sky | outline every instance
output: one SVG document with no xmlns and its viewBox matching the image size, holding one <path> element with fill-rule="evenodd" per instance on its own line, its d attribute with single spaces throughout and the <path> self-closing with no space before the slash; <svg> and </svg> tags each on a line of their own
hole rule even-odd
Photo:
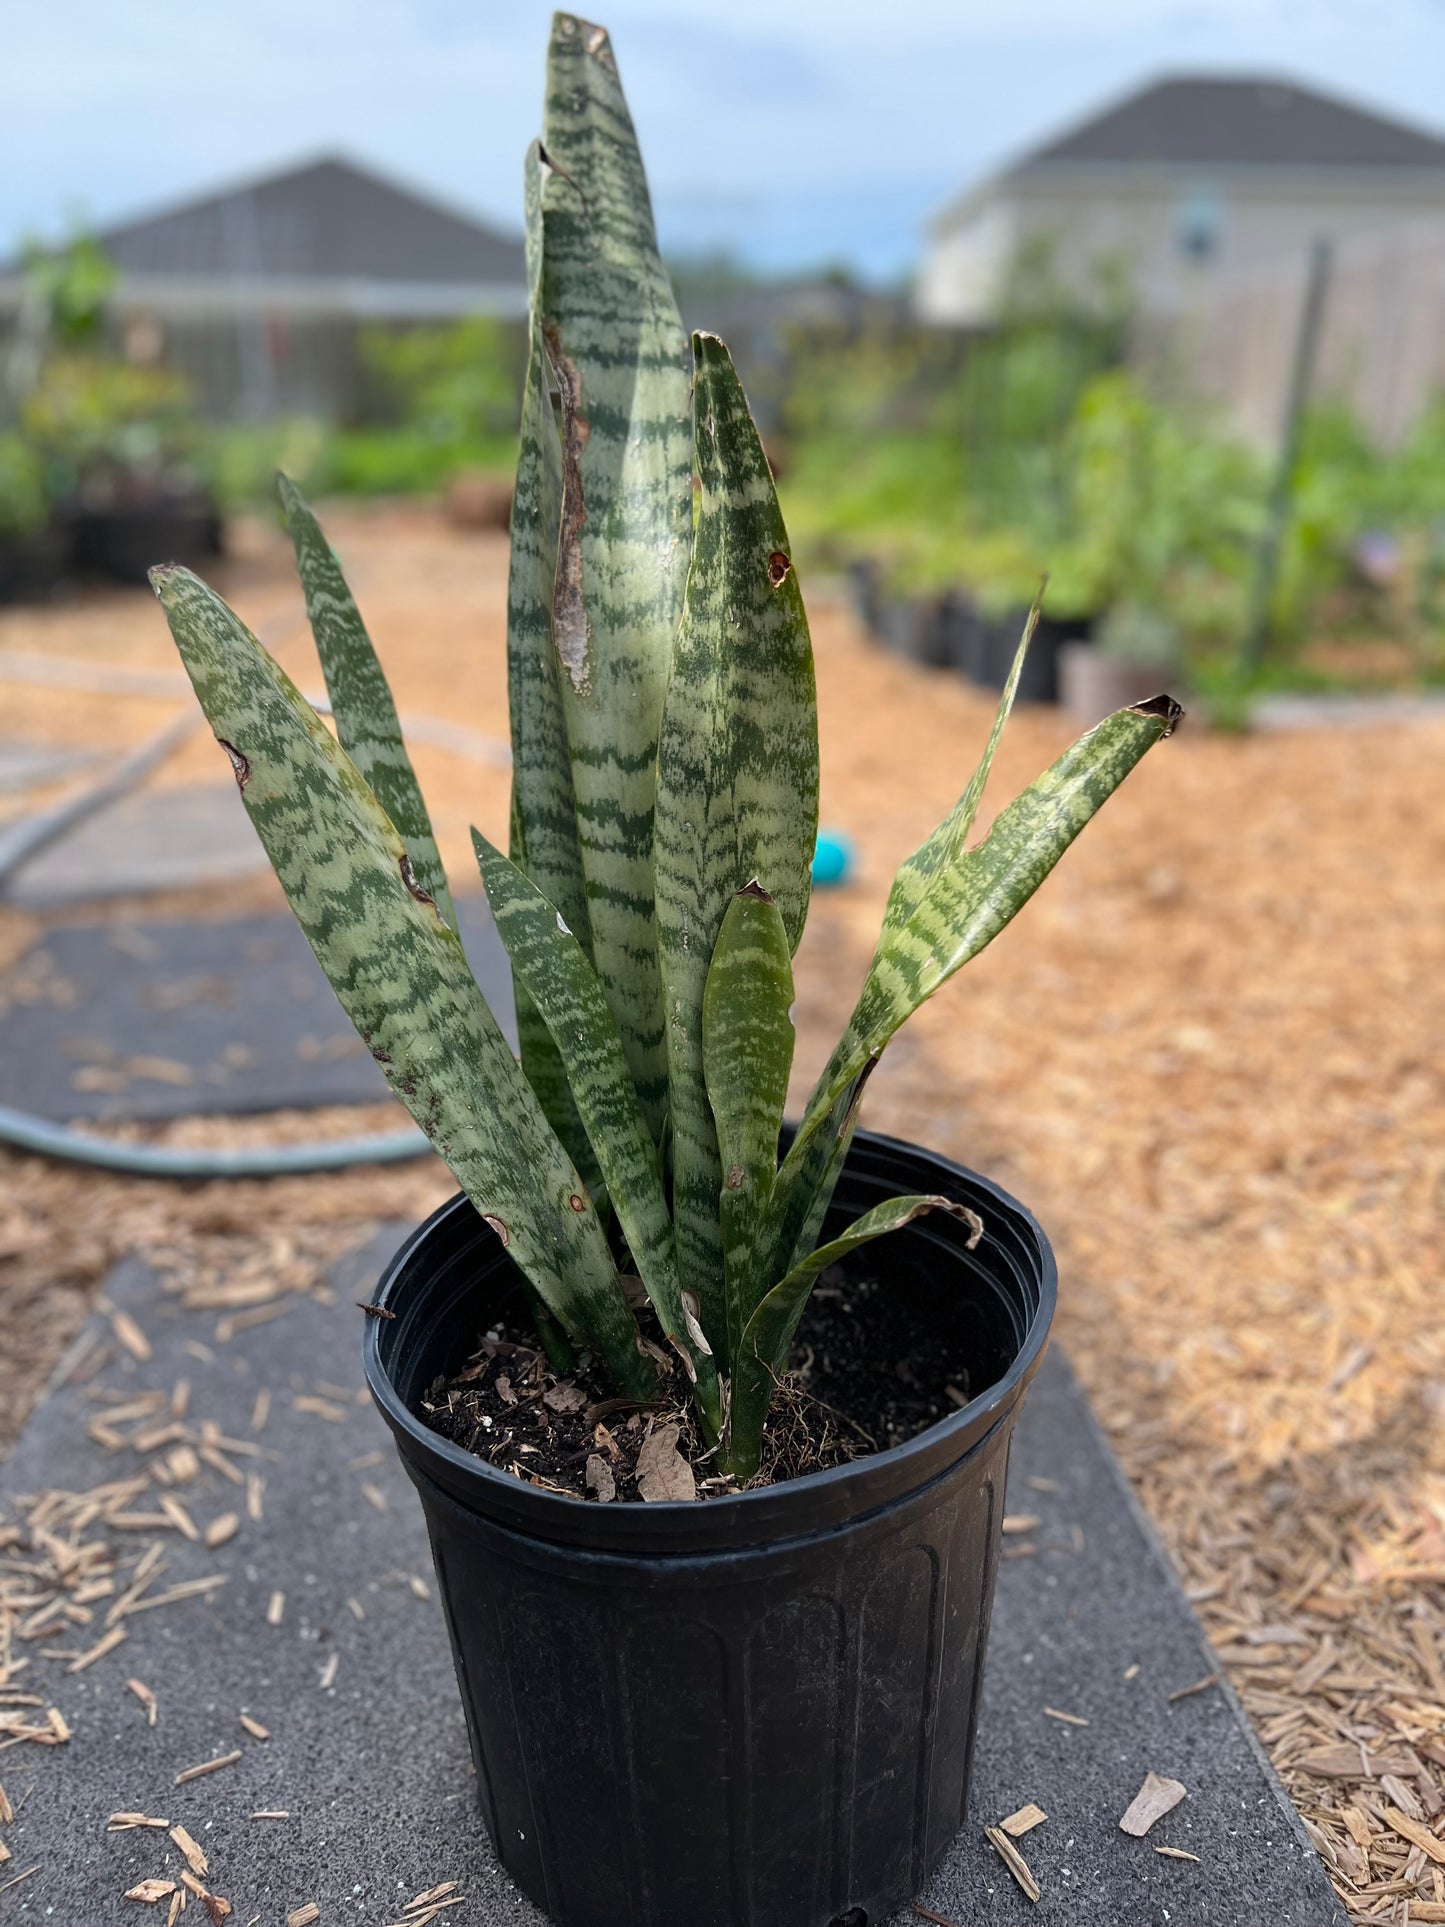
<svg viewBox="0 0 1445 1927">
<path fill-rule="evenodd" d="M 606 16 L 647 160 L 664 248 L 678 258 L 725 252 L 765 272 L 841 264 L 879 281 L 904 276 L 917 257 L 929 216 L 967 184 L 1108 101 L 1165 72 L 1264 73 L 1304 81 L 1445 134 L 1445 0 L 883 0 L 615 0 Z M 519 226 L 522 153 L 538 126 L 549 6 L 531 0 L 26 0 L 8 10 L 0 78 L 0 253 L 25 231 L 56 232 L 72 214 L 101 225 L 321 153 L 342 151 L 510 228 Z"/>
</svg>

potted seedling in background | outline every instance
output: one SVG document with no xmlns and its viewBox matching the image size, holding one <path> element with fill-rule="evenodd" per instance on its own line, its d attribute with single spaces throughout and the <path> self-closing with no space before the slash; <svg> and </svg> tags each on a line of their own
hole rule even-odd
<svg viewBox="0 0 1445 1927">
<path fill-rule="evenodd" d="M 806 915 L 817 819 L 816 704 L 808 622 L 766 459 L 726 348 L 707 334 L 686 340 L 656 246 L 644 175 L 606 32 L 562 14 L 552 26 L 543 139 L 526 164 L 531 351 L 513 513 L 508 639 L 514 778 L 508 852 L 476 836 L 484 885 L 514 972 L 522 1062 L 515 1060 L 462 955 L 447 884 L 384 679 L 330 549 L 296 490 L 282 487 L 340 741 L 219 599 L 184 569 L 154 573 L 181 654 L 290 900 L 346 1011 L 464 1190 L 414 1235 L 383 1277 L 364 1342 L 368 1378 L 424 1502 L 492 1842 L 515 1880 L 562 1924 L 819 1927 L 854 1908 L 880 1920 L 918 1888 L 962 1821 L 1011 1420 L 1047 1337 L 1056 1281 L 1047 1242 L 1027 1211 L 985 1180 L 917 1147 L 855 1133 L 866 1080 L 893 1033 L 1007 924 L 1108 796 L 1178 717 L 1167 697 L 1122 710 L 1072 747 L 974 841 L 984 782 L 1019 679 L 1021 648 L 982 759 L 951 814 L 899 869 L 853 1015 L 794 1127 L 782 1123 L 792 1057 L 792 963 Z M 829 1317 L 845 1414 L 793 1365 L 803 1315 Z M 893 1427 L 896 1361 L 963 1391 Z"/>
<path fill-rule="evenodd" d="M 1124 602 L 1116 605 L 1096 624 L 1093 641 L 1066 643 L 1060 651 L 1060 694 L 1063 707 L 1079 721 L 1094 722 L 1145 693 L 1179 677 L 1182 655 L 1178 626 L 1163 611 L 1144 604 Z"/>
</svg>

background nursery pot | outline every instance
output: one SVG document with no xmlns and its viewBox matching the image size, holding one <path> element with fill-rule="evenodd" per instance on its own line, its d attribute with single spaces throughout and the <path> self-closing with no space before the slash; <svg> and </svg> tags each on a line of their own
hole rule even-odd
<svg viewBox="0 0 1445 1927">
<path fill-rule="evenodd" d="M 942 1192 L 981 1213 L 986 1235 L 971 1253 L 964 1223 L 936 1212 L 870 1249 L 865 1262 L 888 1288 L 913 1298 L 977 1360 L 969 1405 L 910 1441 L 870 1458 L 785 1484 L 699 1504 L 595 1504 L 554 1495 L 495 1470 L 425 1427 L 413 1410 L 436 1375 L 458 1369 L 487 1323 L 520 1291 L 518 1274 L 496 1238 L 464 1196 L 441 1208 L 402 1248 L 381 1281 L 375 1301 L 396 1315 L 366 1321 L 367 1379 L 423 1501 L 466 1713 L 486 1826 L 506 1871 L 563 1927 L 826 1927 L 837 1918 L 879 1924 L 921 1887 L 964 1819 L 1013 1419 L 1045 1345 L 1057 1293 L 1053 1253 L 1031 1214 L 984 1178 L 908 1144 L 859 1132 L 838 1188 L 829 1228 L 902 1191 Z"/>
</svg>

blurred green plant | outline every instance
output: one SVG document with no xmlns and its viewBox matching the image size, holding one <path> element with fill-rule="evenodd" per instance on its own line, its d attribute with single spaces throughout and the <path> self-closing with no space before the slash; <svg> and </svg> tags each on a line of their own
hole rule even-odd
<svg viewBox="0 0 1445 1927">
<path fill-rule="evenodd" d="M 18 408 L 21 435 L 41 469 L 50 500 L 116 501 L 192 484 L 191 466 L 199 446 L 199 427 L 193 411 L 190 386 L 183 376 L 161 368 L 136 366 L 96 354 L 70 352 L 49 356 Z"/>
<path fill-rule="evenodd" d="M 48 510 L 43 467 L 22 435 L 12 432 L 0 432 L 0 535 L 15 535 L 34 531 L 44 523 Z"/>
<path fill-rule="evenodd" d="M 373 327 L 363 332 L 360 345 L 363 362 L 373 379 L 385 418 L 441 445 L 471 445 L 496 441 L 514 454 L 525 364 L 525 341 L 521 328 L 494 317 L 474 317 L 445 326 L 398 329 Z"/>
</svg>

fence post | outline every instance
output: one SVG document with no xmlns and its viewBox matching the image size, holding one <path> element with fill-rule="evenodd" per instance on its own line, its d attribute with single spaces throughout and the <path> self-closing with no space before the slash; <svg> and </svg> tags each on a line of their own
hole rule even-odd
<svg viewBox="0 0 1445 1927">
<path fill-rule="evenodd" d="M 1304 411 L 1309 401 L 1332 262 L 1332 243 L 1319 236 L 1311 246 L 1307 279 L 1294 348 L 1282 428 L 1280 449 L 1258 552 L 1243 653 L 1243 666 L 1247 673 L 1258 669 L 1272 636 L 1274 603 L 1281 553 L 1291 517 Z"/>
</svg>

